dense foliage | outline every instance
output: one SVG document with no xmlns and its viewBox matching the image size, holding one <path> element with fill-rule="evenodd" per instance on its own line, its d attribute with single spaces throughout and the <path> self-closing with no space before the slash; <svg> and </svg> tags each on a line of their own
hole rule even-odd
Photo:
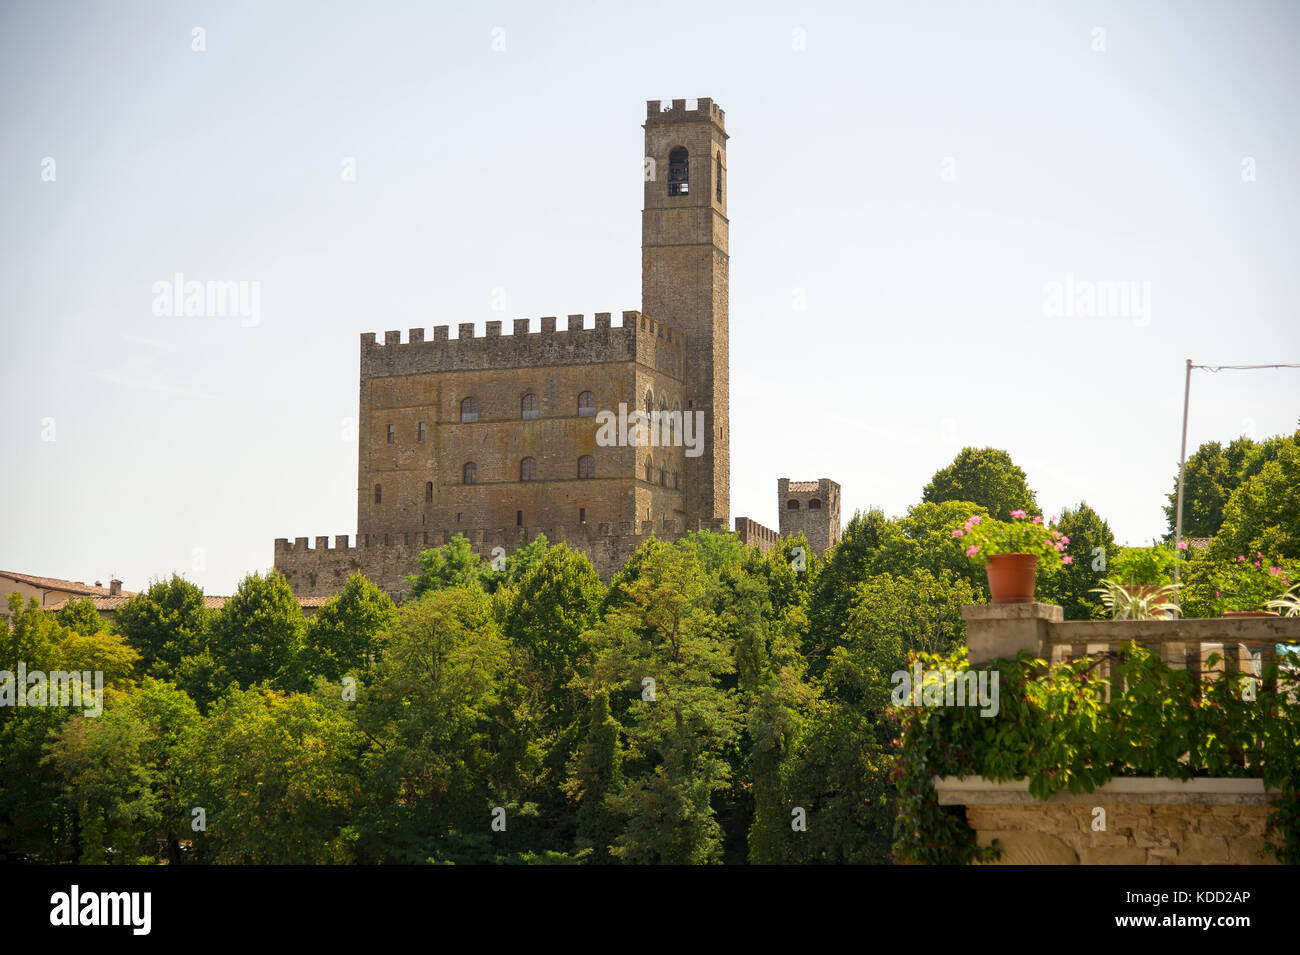
<svg viewBox="0 0 1300 955">
<path fill-rule="evenodd" d="M 966 450 L 927 487 L 925 499 L 895 519 L 877 510 L 854 514 L 836 548 L 814 556 L 803 537 L 782 540 L 766 554 L 728 534 L 697 533 L 671 544 L 650 539 L 606 585 L 584 555 L 540 537 L 486 560 L 462 538 L 425 553 L 400 607 L 360 574 L 308 619 L 279 574 L 250 574 L 219 610 L 190 582 L 173 576 L 128 599 L 110 621 L 79 600 L 52 614 L 10 596 L 8 625 L 0 628 L 0 670 L 92 670 L 105 674 L 102 716 L 70 706 L 0 707 L 0 857 L 88 863 L 756 863 L 961 861 L 977 854 L 960 820 L 934 807 L 918 745 L 934 745 L 942 765 L 1065 780 L 1140 769 L 1139 759 L 1178 760 L 1166 748 L 1122 756 L 1117 726 L 1131 726 L 1146 747 L 1164 729 L 1190 739 L 1164 703 L 1148 699 L 1130 713 L 1106 710 L 1096 740 L 1080 741 L 1093 711 L 1083 687 L 1053 676 L 1042 691 L 1022 672 L 1023 695 L 1005 691 L 998 726 L 965 713 L 893 714 L 890 679 L 918 654 L 951 659 L 966 646 L 961 607 L 986 601 L 984 572 L 954 541 L 953 530 L 1034 510 L 1034 495 L 1004 452 Z M 1234 538 L 1277 542 L 1278 550 L 1180 552 L 1185 612 L 1206 614 L 1275 597 L 1300 576 L 1287 536 L 1267 521 L 1288 519 L 1289 450 L 1281 439 L 1242 454 L 1239 502 L 1224 501 Z M 1083 503 L 1063 511 L 1050 546 L 1063 558 L 1039 564 L 1038 599 L 1061 603 L 1069 620 L 1104 616 L 1093 590 L 1121 556 L 1106 520 Z M 1239 761 L 1218 750 L 1194 751 L 1190 765 L 1275 773 L 1277 739 L 1256 735 Z M 1226 747 L 1243 739 L 1209 712 L 1194 717 Z M 1071 731 L 1058 740 L 1041 721 L 1047 710 Z M 1191 701 L 1191 690 L 1170 679 L 1169 699 Z"/>
<path fill-rule="evenodd" d="M 1023 653 L 1017 660 L 999 661 L 1000 709 L 994 718 L 984 717 L 973 707 L 901 707 L 893 713 L 901 741 L 896 773 L 900 793 L 895 849 L 900 862 L 963 862 L 991 857 L 989 847 L 978 847 L 961 814 L 938 805 L 933 788 L 933 777 L 972 775 L 1002 781 L 1027 778 L 1031 794 L 1043 800 L 1060 789 L 1089 793 L 1115 776 L 1153 776 L 1188 779 L 1194 776 L 1259 777 L 1282 793 L 1268 824 L 1276 836 L 1280 861 L 1300 864 L 1300 705 L 1287 697 L 1296 691 L 1296 673 L 1272 666 L 1249 691 L 1245 681 L 1223 678 L 1201 683 L 1192 671 L 1170 668 L 1154 653 L 1132 644 L 1114 660 L 1110 678 L 1097 677 L 1097 657 L 1050 666 Z M 945 657 L 927 655 L 920 659 L 926 671 L 968 672 L 964 651 Z"/>
</svg>

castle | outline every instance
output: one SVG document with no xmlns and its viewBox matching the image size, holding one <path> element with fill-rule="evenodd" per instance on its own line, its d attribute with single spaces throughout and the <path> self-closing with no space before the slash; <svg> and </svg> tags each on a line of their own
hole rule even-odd
<svg viewBox="0 0 1300 955">
<path fill-rule="evenodd" d="M 729 531 L 728 235 L 725 113 L 706 97 L 690 110 L 684 100 L 647 102 L 642 251 L 642 312 L 624 311 L 617 327 L 608 313 L 596 313 L 590 328 L 583 315 L 569 315 L 565 330 L 558 330 L 555 317 L 542 317 L 538 331 L 522 318 L 503 336 L 501 321 L 487 321 L 485 337 L 476 337 L 474 323 L 461 323 L 455 340 L 446 326 L 435 326 L 431 342 L 422 328 L 411 329 L 404 343 L 400 331 L 361 335 L 357 542 L 327 537 L 276 540 L 275 565 L 299 597 L 332 595 L 358 569 L 395 597 L 407 590 L 406 576 L 418 569 L 418 553 L 462 535 L 486 558 L 498 557 L 540 534 L 586 553 L 606 579 L 651 535 L 669 541 L 695 530 Z M 839 486 L 832 481 L 794 482 L 782 479 L 778 490 L 781 536 L 802 531 L 819 554 L 839 540 Z M 769 549 L 779 535 L 747 518 L 736 519 L 741 541 Z"/>
</svg>

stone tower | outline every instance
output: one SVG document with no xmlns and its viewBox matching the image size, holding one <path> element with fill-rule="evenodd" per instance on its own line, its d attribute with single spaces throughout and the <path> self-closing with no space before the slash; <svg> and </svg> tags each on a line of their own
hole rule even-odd
<svg viewBox="0 0 1300 955">
<path fill-rule="evenodd" d="M 685 459 L 686 516 L 706 521 L 729 518 L 728 243 L 726 134 L 723 111 L 708 98 L 699 98 L 696 109 L 687 110 L 685 100 L 673 100 L 671 107 L 661 108 L 661 101 L 648 101 L 645 141 L 646 173 L 644 187 L 642 273 L 642 313 L 684 331 L 687 343 L 683 414 L 703 411 L 705 435 L 702 455 Z"/>
<path fill-rule="evenodd" d="M 779 532 L 783 538 L 802 532 L 815 552 L 820 555 L 839 542 L 841 531 L 840 504 L 840 485 L 826 477 L 816 481 L 792 481 L 782 477 L 778 482 Z"/>
</svg>

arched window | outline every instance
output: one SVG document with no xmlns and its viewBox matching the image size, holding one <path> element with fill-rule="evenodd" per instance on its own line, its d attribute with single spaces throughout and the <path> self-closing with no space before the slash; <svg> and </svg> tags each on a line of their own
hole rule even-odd
<svg viewBox="0 0 1300 955">
<path fill-rule="evenodd" d="M 787 502 L 787 510 L 798 510 L 800 506 L 799 501 L 792 499 Z"/>
<path fill-rule="evenodd" d="M 589 455 L 582 455 L 578 460 L 578 466 L 577 473 L 578 479 L 593 479 L 595 475 L 595 461 L 593 456 Z"/>
<path fill-rule="evenodd" d="M 679 480 L 679 473 L 674 471 L 673 474 L 673 485 L 674 489 L 680 489 Z"/>
<path fill-rule="evenodd" d="M 476 422 L 478 414 L 477 407 L 477 400 L 473 397 L 467 397 L 461 401 L 461 413 L 460 418 L 461 422 Z"/>
<path fill-rule="evenodd" d="M 667 473 L 666 469 L 661 467 L 658 472 L 659 478 L 659 484 L 662 486 L 666 486 L 667 482 Z"/>
<path fill-rule="evenodd" d="M 645 481 L 648 483 L 653 483 L 654 477 L 654 467 L 652 459 L 647 458 L 645 465 Z"/>
<path fill-rule="evenodd" d="M 670 151 L 669 158 L 669 196 L 686 195 L 689 191 L 689 160 L 687 148 L 677 147 Z"/>
<path fill-rule="evenodd" d="M 424 421 L 417 422 L 417 441 L 422 442 L 425 440 L 426 434 L 426 427 Z"/>
<path fill-rule="evenodd" d="M 578 397 L 578 416 L 595 416 L 596 411 L 594 393 L 590 391 L 583 391 Z"/>
<path fill-rule="evenodd" d="M 433 501 L 433 482 L 426 482 L 425 489 L 425 502 L 428 503 Z"/>
<path fill-rule="evenodd" d="M 647 389 L 645 396 L 645 411 L 647 415 L 651 414 L 653 411 L 653 393 L 651 389 Z"/>
<path fill-rule="evenodd" d="M 821 503 L 820 499 L 813 498 L 808 503 L 808 509 L 813 510 L 817 510 L 821 509 Z"/>
<path fill-rule="evenodd" d="M 720 150 L 716 155 L 716 173 L 715 177 L 716 193 L 716 200 L 721 203 L 723 196 L 723 168 Z"/>
<path fill-rule="evenodd" d="M 466 462 L 463 467 L 463 483 L 468 485 L 476 483 L 477 477 L 477 470 L 475 462 Z"/>
<path fill-rule="evenodd" d="M 534 457 L 526 457 L 521 460 L 520 467 L 520 481 L 535 481 L 537 478 L 537 463 Z"/>
<path fill-rule="evenodd" d="M 521 417 L 526 420 L 530 420 L 539 418 L 539 403 L 536 395 L 531 393 L 523 396 L 521 400 Z"/>
<path fill-rule="evenodd" d="M 388 424 L 387 429 L 387 443 L 394 443 L 395 439 L 395 424 Z"/>
<path fill-rule="evenodd" d="M 380 484 L 376 484 L 374 487 L 374 504 L 379 505 L 382 501 L 382 490 Z"/>
</svg>

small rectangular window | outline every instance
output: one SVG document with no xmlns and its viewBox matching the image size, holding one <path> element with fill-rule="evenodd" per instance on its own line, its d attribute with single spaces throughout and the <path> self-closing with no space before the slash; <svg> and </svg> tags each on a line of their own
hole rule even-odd
<svg viewBox="0 0 1300 955">
<path fill-rule="evenodd" d="M 395 439 L 395 425 L 389 424 L 387 427 L 387 443 L 394 443 Z"/>
<path fill-rule="evenodd" d="M 421 421 L 417 425 L 417 441 L 422 442 L 425 440 L 426 432 L 425 422 Z"/>
<path fill-rule="evenodd" d="M 523 526 L 523 510 L 517 510 L 516 519 L 517 526 Z"/>
<path fill-rule="evenodd" d="M 580 508 L 579 517 L 580 523 L 586 523 L 586 513 L 585 508 Z"/>
</svg>

